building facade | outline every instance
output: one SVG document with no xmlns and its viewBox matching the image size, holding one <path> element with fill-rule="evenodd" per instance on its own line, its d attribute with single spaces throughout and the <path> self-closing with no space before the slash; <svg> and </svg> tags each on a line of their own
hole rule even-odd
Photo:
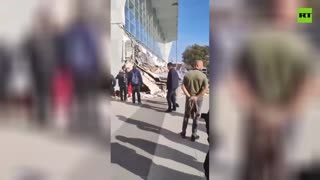
<svg viewBox="0 0 320 180">
<path fill-rule="evenodd" d="M 169 56 L 171 50 L 172 44 L 177 38 L 178 8 L 178 0 L 111 0 L 111 68 L 111 72 L 114 76 L 119 70 L 126 60 L 135 59 L 137 55 L 135 51 L 138 47 L 140 55 L 144 57 L 145 62 L 159 66 L 164 66 L 168 62 Z"/>
</svg>

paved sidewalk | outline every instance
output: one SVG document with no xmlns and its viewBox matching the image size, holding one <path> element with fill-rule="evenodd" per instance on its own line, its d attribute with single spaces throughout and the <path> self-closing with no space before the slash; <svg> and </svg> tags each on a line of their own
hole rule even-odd
<svg viewBox="0 0 320 180">
<path fill-rule="evenodd" d="M 95 141 L 95 137 L 83 136 L 69 136 L 53 129 L 44 130 L 36 129 L 25 126 L 27 121 L 26 114 L 21 113 L 19 114 L 15 113 L 12 118 L 1 116 L 0 121 L 0 180 L 25 180 L 26 177 L 33 177 L 30 179 L 49 180 L 105 180 L 110 174 L 110 170 L 106 164 L 110 161 L 107 150 L 110 149 L 100 142 Z M 107 126 L 107 112 L 108 106 L 105 98 L 101 98 L 101 103 L 99 107 L 104 110 L 103 117 Z"/>
<path fill-rule="evenodd" d="M 202 165 L 208 148 L 206 131 L 204 121 L 199 121 L 199 131 L 200 139 L 196 142 L 191 142 L 190 138 L 191 133 L 191 119 L 190 119 L 187 136 L 190 136 L 186 139 L 182 139 L 179 134 L 180 133 L 183 119 L 184 99 L 180 97 L 178 100 L 180 107 L 177 112 L 169 113 L 164 112 L 167 108 L 165 99 L 161 98 L 156 98 L 143 101 L 143 106 L 132 105 L 132 103 L 112 102 L 112 110 L 114 114 L 111 124 L 111 133 L 112 131 L 111 143 L 112 180 L 136 180 L 140 179 L 161 180 L 165 179 L 190 180 L 198 180 L 205 179 Z M 207 95 L 205 99 L 203 110 L 206 112 L 209 107 L 209 99 Z"/>
</svg>

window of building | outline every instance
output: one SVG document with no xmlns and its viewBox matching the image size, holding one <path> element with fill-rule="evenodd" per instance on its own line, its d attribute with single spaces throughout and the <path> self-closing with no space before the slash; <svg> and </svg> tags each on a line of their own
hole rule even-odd
<svg viewBox="0 0 320 180">
<path fill-rule="evenodd" d="M 159 41 L 163 40 L 161 33 L 161 29 L 159 23 L 159 21 L 156 16 L 156 12 L 154 8 L 153 9 L 150 0 L 127 0 L 125 6 L 125 27 L 127 31 L 131 34 L 139 41 L 143 44 L 150 50 L 158 56 L 162 57 L 158 43 Z"/>
</svg>

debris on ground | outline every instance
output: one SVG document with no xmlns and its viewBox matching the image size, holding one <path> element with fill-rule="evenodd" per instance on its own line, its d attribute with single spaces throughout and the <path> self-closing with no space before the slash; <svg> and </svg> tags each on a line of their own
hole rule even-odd
<svg viewBox="0 0 320 180">
<path fill-rule="evenodd" d="M 149 94 L 145 93 L 141 93 L 141 97 L 145 99 L 154 98 L 154 95 Z"/>
<path fill-rule="evenodd" d="M 144 81 L 144 86 L 141 90 L 143 98 L 150 98 L 159 97 L 166 98 L 166 84 L 168 71 L 167 66 L 167 62 L 152 55 L 146 51 L 144 52 L 142 47 L 137 43 L 133 43 L 132 48 L 133 46 L 134 52 L 132 57 L 127 59 L 124 65 L 126 69 L 131 70 L 134 65 L 140 70 Z M 179 63 L 181 64 L 176 64 L 176 68 L 181 80 L 185 74 L 190 68 L 189 66 L 183 63 Z M 181 94 L 177 93 L 177 97 Z"/>
</svg>

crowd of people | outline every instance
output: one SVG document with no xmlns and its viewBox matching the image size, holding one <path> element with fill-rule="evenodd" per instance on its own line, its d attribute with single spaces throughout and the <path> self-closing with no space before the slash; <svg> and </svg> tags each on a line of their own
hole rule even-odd
<svg viewBox="0 0 320 180">
<path fill-rule="evenodd" d="M 121 101 L 122 101 L 126 102 L 128 98 L 132 93 L 132 103 L 136 105 L 136 102 L 141 105 L 142 104 L 141 99 L 141 88 L 143 85 L 143 80 L 142 75 L 140 71 L 136 66 L 131 67 L 133 68 L 123 66 L 115 78 L 113 78 L 113 87 L 117 86 L 116 85 L 116 80 L 117 80 L 119 88 L 120 89 L 118 94 L 116 95 L 120 96 Z M 113 89 L 113 95 L 115 95 L 114 91 Z"/>
<path fill-rule="evenodd" d="M 42 127 L 49 125 L 56 124 L 66 127 L 71 126 L 72 120 L 85 119 L 88 121 L 92 119 L 97 119 L 97 96 L 101 88 L 104 74 L 100 64 L 102 60 L 100 47 L 101 33 L 97 24 L 86 12 L 86 4 L 79 3 L 74 6 L 74 13 L 69 23 L 64 24 L 58 23 L 49 9 L 45 7 L 39 7 L 33 17 L 31 28 L 21 40 L 16 48 L 15 52 L 19 52 L 20 56 L 19 63 L 27 64 L 28 71 L 30 76 L 30 91 L 26 92 L 23 98 L 29 99 L 27 106 L 31 106 L 31 115 L 32 113 L 31 122 Z M 0 50 L 1 74 L 1 82 L 0 89 L 1 99 L 3 104 L 11 100 L 9 89 L 10 81 L 8 77 L 20 73 L 10 67 L 13 56 L 11 52 L 6 49 L 6 44 L 1 44 Z M 53 119 L 57 121 L 50 121 Z"/>
<path fill-rule="evenodd" d="M 199 135 L 197 133 L 198 122 L 200 118 L 205 119 L 207 129 L 207 133 L 209 137 L 209 113 L 201 113 L 204 95 L 208 92 L 209 84 L 207 76 L 202 71 L 204 65 L 202 60 L 196 60 L 192 70 L 184 75 L 181 85 L 178 72 L 175 68 L 173 63 L 170 62 L 167 64 L 168 72 L 166 84 L 167 90 L 167 96 L 166 96 L 168 108 L 165 112 L 170 113 L 176 111 L 179 106 L 177 102 L 177 91 L 180 86 L 186 97 L 185 104 L 184 117 L 183 119 L 182 130 L 180 134 L 182 138 L 186 138 L 186 132 L 190 117 L 193 120 L 191 141 L 195 141 L 199 139 Z M 141 73 L 135 66 L 131 69 L 123 66 L 116 77 L 120 90 L 119 92 L 120 100 L 126 102 L 128 95 L 128 86 L 132 86 L 132 103 L 135 104 L 136 102 L 136 97 L 137 95 L 139 105 L 141 101 L 140 89 L 143 84 L 143 81 Z M 209 151 L 204 164 L 205 173 L 207 178 L 209 178 Z M 117 85 L 112 81 L 113 86 Z"/>
</svg>

